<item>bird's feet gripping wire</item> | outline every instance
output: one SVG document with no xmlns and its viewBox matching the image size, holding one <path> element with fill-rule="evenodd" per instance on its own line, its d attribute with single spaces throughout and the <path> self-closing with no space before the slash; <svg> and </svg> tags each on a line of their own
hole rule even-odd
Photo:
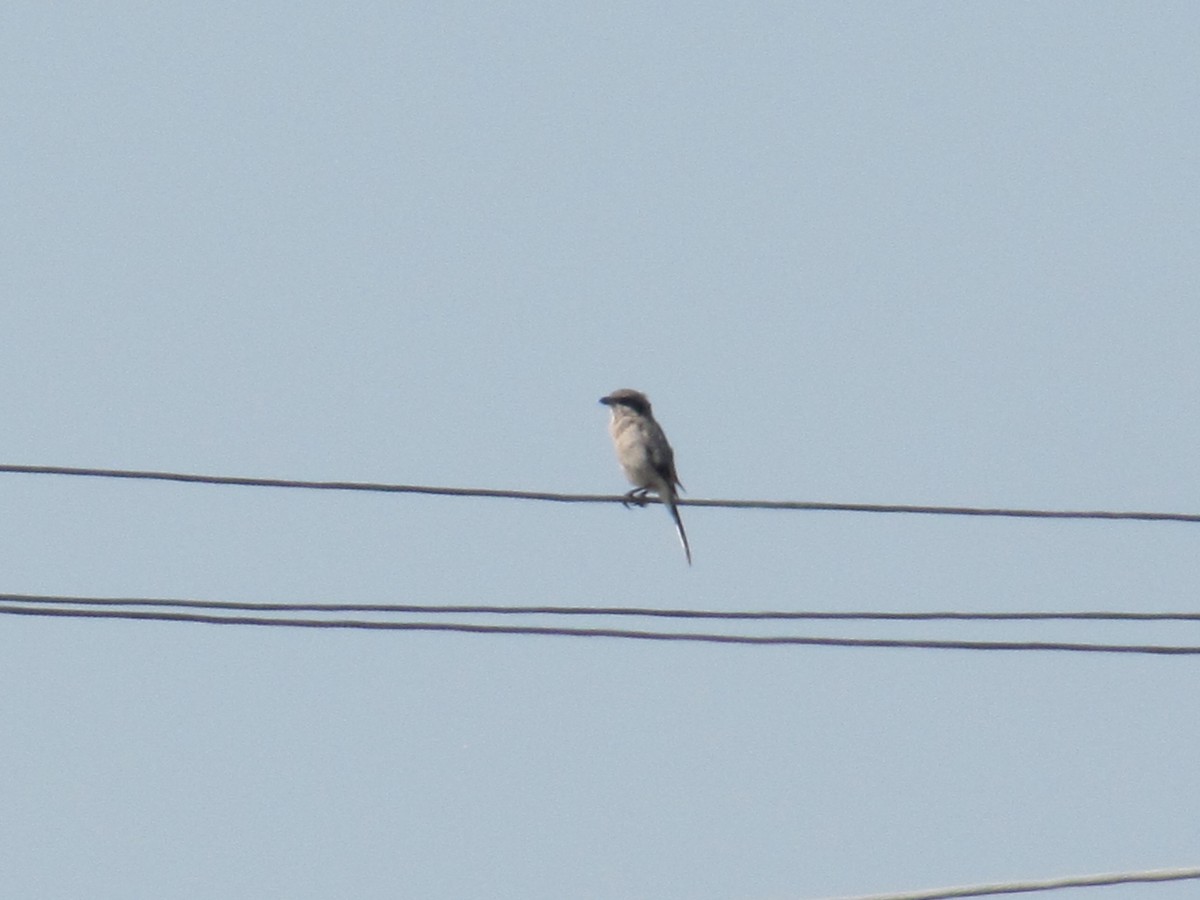
<svg viewBox="0 0 1200 900">
<path fill-rule="evenodd" d="M 645 507 L 648 503 L 649 490 L 646 488 L 636 488 L 625 494 L 622 503 L 625 508 L 630 508 L 631 504 L 640 507 Z"/>
</svg>

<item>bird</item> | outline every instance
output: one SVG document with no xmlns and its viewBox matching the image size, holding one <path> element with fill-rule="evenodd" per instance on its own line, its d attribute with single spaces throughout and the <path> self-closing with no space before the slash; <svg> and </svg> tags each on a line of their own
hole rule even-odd
<svg viewBox="0 0 1200 900">
<path fill-rule="evenodd" d="M 611 417 L 609 428 L 618 460 L 626 477 L 635 487 L 625 495 L 627 505 L 631 502 L 644 506 L 649 492 L 653 491 L 666 506 L 673 519 L 689 565 L 692 561 L 689 543 L 677 507 L 678 490 L 683 488 L 676 472 L 673 451 L 661 427 L 653 416 L 650 401 L 644 393 L 630 389 L 619 389 L 600 399 L 600 403 L 610 407 Z"/>
</svg>

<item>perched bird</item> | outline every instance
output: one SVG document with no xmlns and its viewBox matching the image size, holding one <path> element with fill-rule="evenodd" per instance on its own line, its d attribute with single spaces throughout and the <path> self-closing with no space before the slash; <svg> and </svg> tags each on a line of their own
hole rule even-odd
<svg viewBox="0 0 1200 900">
<path fill-rule="evenodd" d="M 653 416 L 648 398 L 637 390 L 619 389 L 598 401 L 610 407 L 612 416 L 609 428 L 619 462 L 627 478 L 635 487 L 626 496 L 628 501 L 645 505 L 647 493 L 653 491 L 667 507 L 674 521 L 689 565 L 691 561 L 690 547 L 677 507 L 677 488 L 682 488 L 675 469 L 673 451 L 662 429 Z"/>
</svg>

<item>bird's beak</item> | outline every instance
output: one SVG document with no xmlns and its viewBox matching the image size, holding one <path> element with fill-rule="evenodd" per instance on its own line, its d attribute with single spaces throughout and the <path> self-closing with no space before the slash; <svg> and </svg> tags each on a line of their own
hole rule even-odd
<svg viewBox="0 0 1200 900">
<path fill-rule="evenodd" d="M 612 401 L 611 397 L 607 396 L 600 398 L 599 403 L 605 405 L 611 405 Z"/>
</svg>

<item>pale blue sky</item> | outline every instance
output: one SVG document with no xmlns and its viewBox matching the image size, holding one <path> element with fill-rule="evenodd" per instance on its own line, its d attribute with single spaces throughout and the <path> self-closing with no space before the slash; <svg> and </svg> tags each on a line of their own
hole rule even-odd
<svg viewBox="0 0 1200 900">
<path fill-rule="evenodd" d="M 347 4 L 13 4 L 0 11 L 0 382 L 1 462 L 607 493 L 625 490 L 596 399 L 619 386 L 646 390 L 672 440 L 691 497 L 1199 511 L 1200 8 L 1186 3 Z M 336 897 L 801 898 L 1074 873 L 1200 864 L 1194 659 L 654 645 L 527 638 L 320 632 L 7 618 L 0 620 L 0 871 L 13 896 L 52 898 Z M 739 609 L 1195 609 L 1200 528 L 1191 525 L 958 519 L 684 509 L 696 563 L 688 569 L 664 511 L 410 496 L 343 495 L 0 475 L 0 592 L 307 602 L 589 604 Z M 800 628 L 807 633 L 1197 643 L 1188 627 L 1072 625 Z M 1187 884 L 1105 889 L 1111 900 L 1190 898 Z"/>
</svg>

